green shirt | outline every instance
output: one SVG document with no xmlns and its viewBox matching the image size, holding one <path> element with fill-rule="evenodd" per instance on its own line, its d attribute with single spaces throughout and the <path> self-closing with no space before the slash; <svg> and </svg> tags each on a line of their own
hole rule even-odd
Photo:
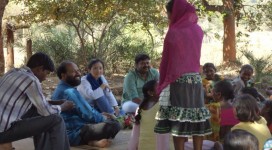
<svg viewBox="0 0 272 150">
<path fill-rule="evenodd" d="M 125 76 L 123 90 L 122 99 L 122 103 L 123 103 L 127 101 L 131 101 L 133 99 L 139 97 L 137 98 L 143 99 L 143 95 L 142 88 L 144 84 L 148 81 L 153 80 L 159 80 L 159 74 L 157 70 L 153 68 L 151 68 L 148 73 L 147 79 L 145 80 L 134 70 L 131 71 Z"/>
</svg>

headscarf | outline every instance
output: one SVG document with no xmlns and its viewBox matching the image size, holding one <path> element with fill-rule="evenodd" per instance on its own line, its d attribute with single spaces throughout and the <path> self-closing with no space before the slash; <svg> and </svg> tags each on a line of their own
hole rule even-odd
<svg viewBox="0 0 272 150">
<path fill-rule="evenodd" d="M 165 38 L 162 56 L 162 60 L 160 66 L 160 78 L 159 83 L 157 91 L 159 95 L 163 89 L 168 85 L 173 82 L 184 74 L 186 73 L 199 72 L 200 66 L 200 62 L 201 48 L 203 36 L 203 32 L 200 26 L 197 25 L 198 18 L 196 14 L 195 8 L 189 3 L 185 0 L 174 0 L 173 6 L 170 18 L 170 22 L 168 31 Z"/>
</svg>

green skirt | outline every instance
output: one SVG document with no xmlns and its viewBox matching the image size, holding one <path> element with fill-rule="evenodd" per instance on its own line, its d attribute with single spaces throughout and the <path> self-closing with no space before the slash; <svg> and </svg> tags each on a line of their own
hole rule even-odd
<svg viewBox="0 0 272 150">
<path fill-rule="evenodd" d="M 169 85 L 164 89 L 160 95 L 159 104 L 160 106 L 155 118 L 157 121 L 154 131 L 157 133 L 170 133 L 174 136 L 185 137 L 198 136 L 202 136 L 210 134 L 212 133 L 211 126 L 209 121 L 210 115 L 209 110 L 205 107 L 204 102 L 204 93 L 201 76 L 197 73 L 190 73 L 184 75 Z"/>
</svg>

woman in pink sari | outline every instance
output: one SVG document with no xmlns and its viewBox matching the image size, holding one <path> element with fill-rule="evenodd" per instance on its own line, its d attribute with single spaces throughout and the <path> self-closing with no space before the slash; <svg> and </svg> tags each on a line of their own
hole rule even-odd
<svg viewBox="0 0 272 150">
<path fill-rule="evenodd" d="M 201 77 L 199 74 L 201 48 L 203 36 L 203 32 L 200 26 L 197 25 L 198 18 L 195 11 L 195 8 L 185 0 L 170 0 L 166 6 L 170 22 L 168 31 L 165 38 L 161 64 L 160 65 L 160 78 L 157 92 L 160 93 L 159 105 L 159 109 L 156 115 L 157 123 L 155 127 L 155 132 L 160 134 L 171 133 L 173 137 L 174 145 L 176 150 L 184 150 L 184 143 L 188 137 L 193 137 L 194 150 L 198 150 L 202 149 L 203 136 L 211 133 L 211 129 L 209 121 L 210 115 L 209 111 L 204 107 L 204 94 Z"/>
</svg>

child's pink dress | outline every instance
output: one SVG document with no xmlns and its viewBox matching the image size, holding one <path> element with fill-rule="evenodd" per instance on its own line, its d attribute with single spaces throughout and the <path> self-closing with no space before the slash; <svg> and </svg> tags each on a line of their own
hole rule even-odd
<svg viewBox="0 0 272 150">
<path fill-rule="evenodd" d="M 233 108 L 228 108 L 226 109 L 221 109 L 221 113 L 220 117 L 221 119 L 220 124 L 221 126 L 225 126 L 232 125 L 232 126 L 238 124 L 239 122 L 235 117 L 233 110 Z"/>
<path fill-rule="evenodd" d="M 228 108 L 226 109 L 221 109 L 220 118 L 221 118 L 220 123 L 220 130 L 219 137 L 220 135 L 220 140 L 222 140 L 229 131 L 230 133 L 231 128 L 235 125 L 239 123 L 239 122 L 235 117 L 233 110 L 233 108 Z"/>
</svg>

